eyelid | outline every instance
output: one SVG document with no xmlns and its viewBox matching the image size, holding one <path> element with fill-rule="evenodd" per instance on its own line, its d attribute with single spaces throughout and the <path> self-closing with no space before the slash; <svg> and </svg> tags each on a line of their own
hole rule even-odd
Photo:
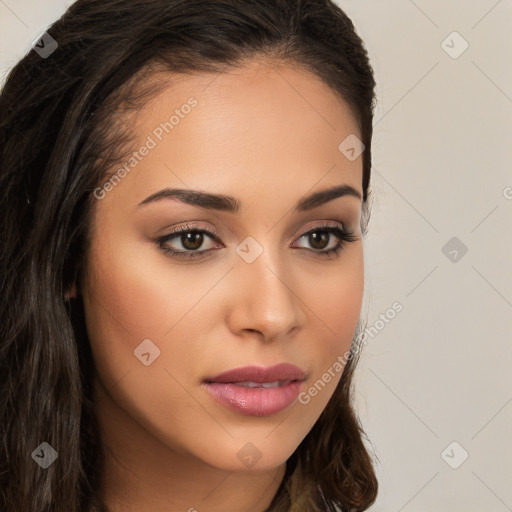
<svg viewBox="0 0 512 512">
<path fill-rule="evenodd" d="M 199 226 L 192 222 L 193 223 L 187 223 L 184 225 L 179 226 L 168 233 L 161 238 L 169 237 L 171 235 L 175 235 L 177 234 L 191 232 L 191 231 L 206 232 L 213 237 L 217 238 L 220 236 L 216 230 L 212 227 L 203 227 Z"/>
<path fill-rule="evenodd" d="M 316 229 L 331 228 L 338 228 L 344 231 L 346 231 L 343 223 L 339 221 L 331 220 L 320 220 L 306 228 L 302 227 L 301 228 L 298 235 L 296 233 L 291 240 L 295 239 L 297 236 L 300 237 L 308 234 Z"/>
<path fill-rule="evenodd" d="M 339 248 L 340 250 L 344 248 L 346 244 L 359 239 L 355 231 L 347 230 L 342 223 L 338 223 L 334 224 L 330 221 L 326 221 L 322 224 L 313 226 L 302 233 L 297 239 L 299 242 L 302 238 L 306 237 L 312 233 L 319 232 L 326 232 L 336 237 L 339 241 Z M 311 252 L 321 254 L 327 254 L 333 250 L 329 250 L 317 250 L 319 251 L 310 250 Z"/>
<path fill-rule="evenodd" d="M 316 221 L 323 223 L 313 225 L 308 228 L 299 235 L 295 235 L 291 240 L 299 241 L 303 238 L 316 231 L 323 231 L 335 236 L 339 241 L 337 247 L 326 250 L 317 250 L 299 247 L 298 249 L 313 253 L 316 257 L 326 257 L 333 253 L 337 254 L 344 249 L 347 244 L 358 239 L 354 231 L 347 230 L 342 222 L 338 221 Z M 163 243 L 179 238 L 180 234 L 192 232 L 201 233 L 205 234 L 214 241 L 221 244 L 225 247 L 221 241 L 217 232 L 214 228 L 207 228 L 199 226 L 195 223 L 191 222 L 176 228 L 167 234 L 159 237 L 156 241 L 162 251 L 178 259 L 195 259 L 199 260 L 204 258 L 206 253 L 210 253 L 213 249 L 206 249 L 194 251 L 165 249 Z"/>
</svg>

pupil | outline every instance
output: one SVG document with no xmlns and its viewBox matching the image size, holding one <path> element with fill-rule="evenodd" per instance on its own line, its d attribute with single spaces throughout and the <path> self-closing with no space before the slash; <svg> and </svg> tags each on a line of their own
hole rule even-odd
<svg viewBox="0 0 512 512">
<path fill-rule="evenodd" d="M 327 242 L 328 240 L 328 233 L 322 232 L 319 233 L 317 232 L 310 234 L 310 243 L 312 238 L 313 242 L 310 244 L 314 247 L 318 249 L 324 249 L 327 244 L 321 242 Z M 317 244 L 320 239 L 322 240 L 319 245 L 319 247 Z"/>
<path fill-rule="evenodd" d="M 202 244 L 203 239 L 203 235 L 200 233 L 187 233 L 189 234 L 182 235 L 182 242 L 183 246 L 187 249 L 194 250 L 198 249 Z M 189 244 L 190 241 L 192 241 L 192 245 Z M 195 239 L 195 244 L 194 241 L 194 237 Z M 199 243 L 196 242 L 199 241 Z"/>
</svg>

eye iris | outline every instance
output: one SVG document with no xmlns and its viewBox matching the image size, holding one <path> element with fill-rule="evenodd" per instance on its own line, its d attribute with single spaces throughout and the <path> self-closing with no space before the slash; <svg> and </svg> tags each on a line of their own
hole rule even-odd
<svg viewBox="0 0 512 512">
<path fill-rule="evenodd" d="M 202 245 L 203 241 L 203 234 L 196 232 L 194 233 L 189 233 L 181 235 L 181 241 L 183 245 L 186 249 L 193 250 L 197 250 Z M 188 245 L 192 240 L 192 246 Z"/>
<path fill-rule="evenodd" d="M 328 242 L 329 236 L 329 234 L 325 232 L 314 232 L 309 234 L 310 242 L 312 241 L 311 246 L 317 249 L 323 249 L 329 243 L 322 243 L 324 242 Z M 319 246 L 318 247 L 318 242 L 320 242 Z"/>
</svg>

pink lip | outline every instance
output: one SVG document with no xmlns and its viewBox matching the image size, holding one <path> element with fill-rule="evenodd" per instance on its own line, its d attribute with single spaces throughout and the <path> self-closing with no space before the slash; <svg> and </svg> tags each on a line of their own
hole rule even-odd
<svg viewBox="0 0 512 512">
<path fill-rule="evenodd" d="M 220 403 L 230 409 L 243 415 L 260 416 L 272 415 L 288 407 L 297 399 L 306 374 L 298 367 L 287 363 L 283 363 L 269 368 L 253 366 L 245 367 L 227 371 L 214 377 L 205 379 L 203 385 L 208 392 Z M 256 383 L 285 382 L 282 386 L 270 388 L 258 387 L 252 388 L 238 384 L 245 381 L 250 381 Z"/>
<path fill-rule="evenodd" d="M 206 378 L 204 382 L 227 383 L 235 383 L 245 381 L 251 381 L 260 383 L 269 382 L 289 380 L 305 380 L 305 374 L 300 368 L 294 365 L 285 363 L 266 368 L 261 366 L 248 366 L 235 369 L 224 372 L 214 377 Z"/>
</svg>

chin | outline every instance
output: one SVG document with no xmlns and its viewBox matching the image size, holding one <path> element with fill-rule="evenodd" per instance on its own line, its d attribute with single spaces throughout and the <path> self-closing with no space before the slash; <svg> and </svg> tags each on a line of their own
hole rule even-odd
<svg viewBox="0 0 512 512">
<path fill-rule="evenodd" d="M 283 465 L 293 453 L 297 446 L 284 447 L 282 442 L 256 441 L 252 441 L 248 440 L 234 440 L 223 447 L 219 446 L 219 443 L 212 442 L 211 450 L 208 450 L 202 453 L 196 453 L 196 456 L 201 458 L 205 463 L 213 467 L 224 471 L 235 472 L 253 472 L 270 471 Z"/>
</svg>

